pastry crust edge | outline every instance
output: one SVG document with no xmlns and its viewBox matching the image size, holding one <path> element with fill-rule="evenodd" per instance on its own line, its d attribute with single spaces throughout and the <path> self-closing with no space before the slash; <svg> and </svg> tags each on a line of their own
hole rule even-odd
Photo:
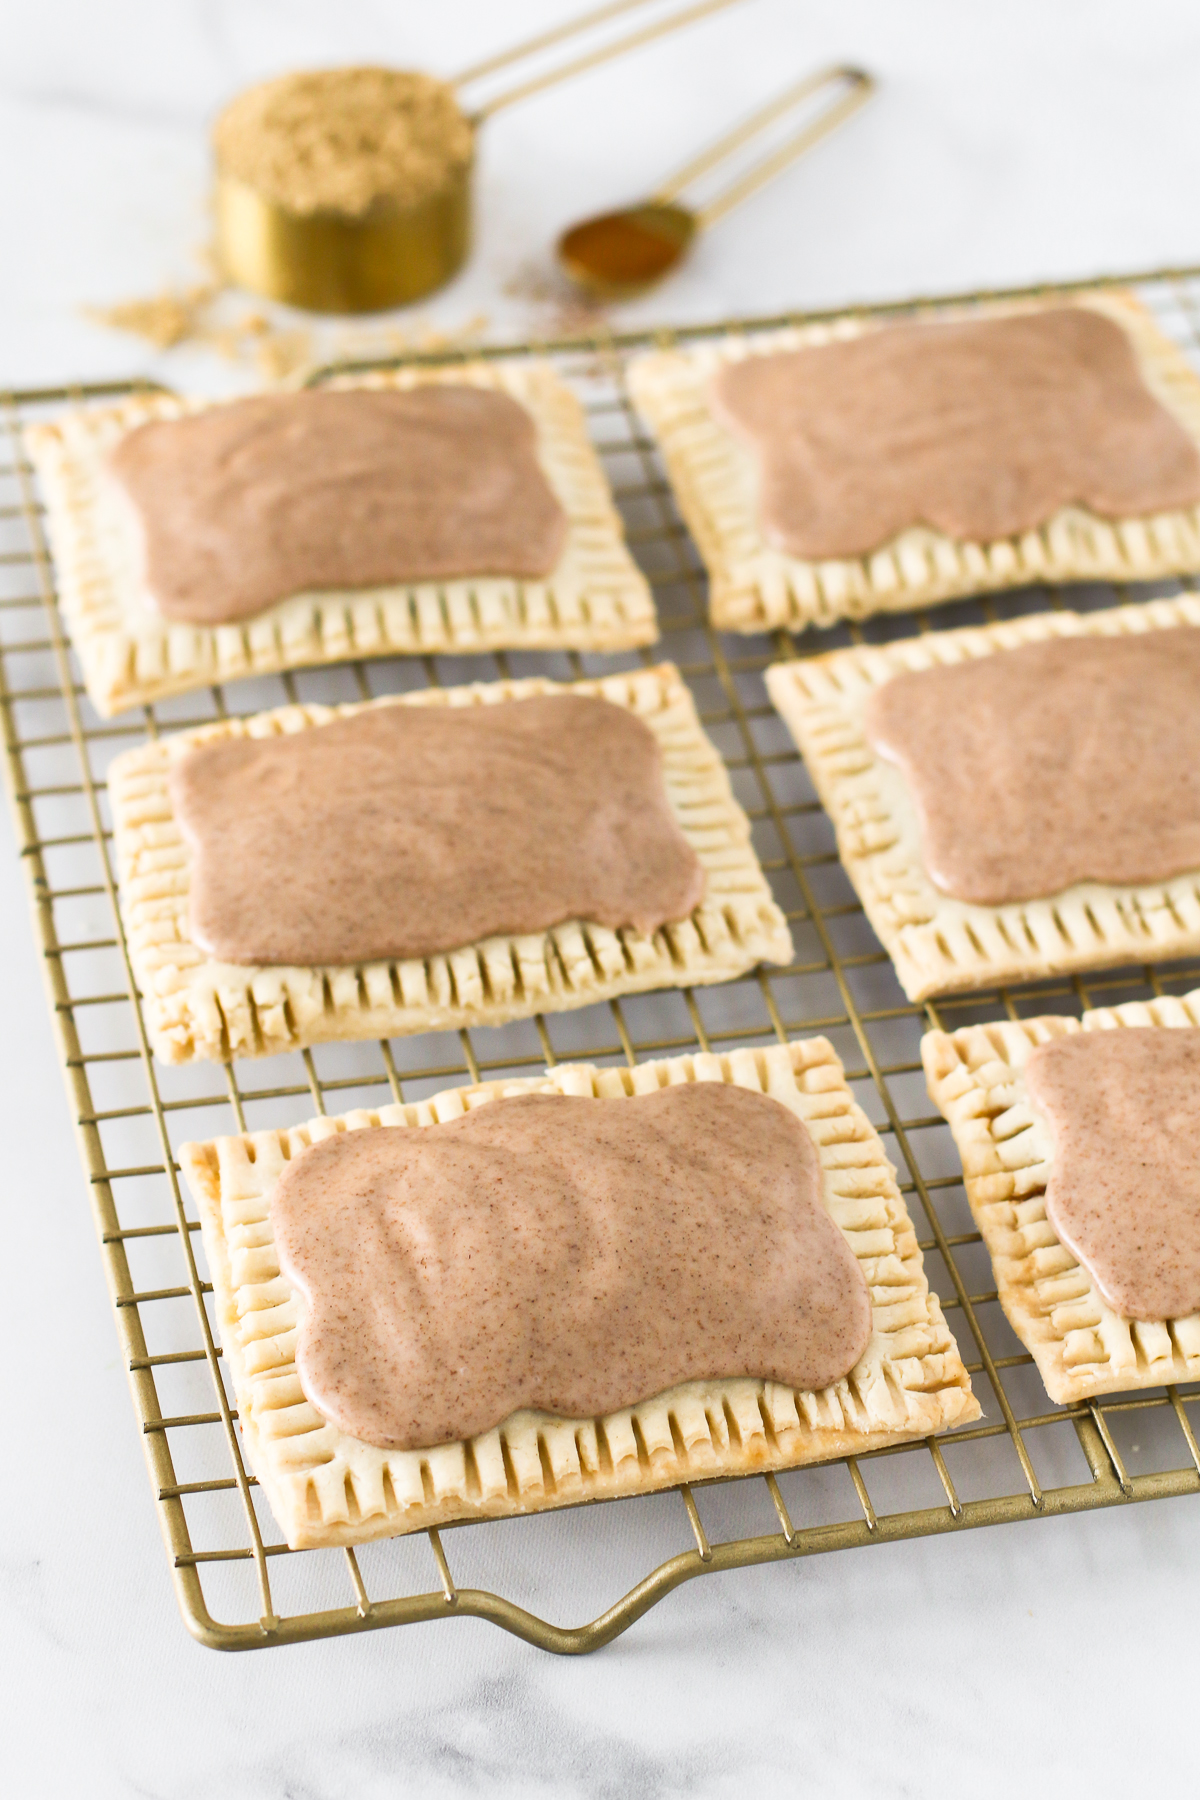
<svg viewBox="0 0 1200 1800">
<path fill-rule="evenodd" d="M 1063 508 L 1036 531 L 985 543 L 957 540 L 923 526 L 911 527 L 876 551 L 858 557 L 813 561 L 790 555 L 768 544 L 759 523 L 753 455 L 716 417 L 705 394 L 707 379 L 719 366 L 749 356 L 820 344 L 884 326 L 888 321 L 850 313 L 820 323 L 732 339 L 698 349 L 655 352 L 633 360 L 627 378 L 636 406 L 660 445 L 674 495 L 711 578 L 710 617 L 715 628 L 748 634 L 783 628 L 793 631 L 947 602 L 977 593 L 1040 583 L 1147 581 L 1200 570 L 1200 506 L 1137 518 L 1107 520 L 1078 507 Z M 1115 320 L 1131 339 L 1147 385 L 1200 447 L 1200 378 L 1142 304 L 1127 292 L 1088 292 L 1072 298 L 922 309 L 922 318 L 973 320 L 1072 304 L 1090 307 Z"/>
<path fill-rule="evenodd" d="M 765 673 L 769 695 L 795 741 L 835 830 L 839 856 L 909 1000 L 1094 968 L 1179 958 L 1200 952 L 1200 871 L 1186 871 L 1165 882 L 1128 887 L 1080 882 L 1057 895 L 999 906 L 978 905 L 947 896 L 935 887 L 924 864 L 916 811 L 902 773 L 877 755 L 862 730 L 859 711 L 867 693 L 898 673 L 948 664 L 1055 637 L 1120 634 L 1200 627 L 1200 595 L 1183 595 L 1084 614 L 1064 610 L 845 650 L 773 665 Z"/>
<path fill-rule="evenodd" d="M 140 594 L 128 522 L 104 480 L 103 459 L 123 434 L 148 420 L 181 417 L 228 401 L 186 398 L 165 392 L 138 394 L 113 406 L 83 408 L 25 430 L 25 444 L 46 496 L 48 529 L 63 609 L 79 656 L 89 697 L 102 717 L 207 684 L 354 659 L 404 654 L 485 653 L 500 649 L 614 651 L 655 643 L 660 635 L 650 586 L 633 561 L 578 399 L 548 365 L 477 363 L 435 368 L 414 368 L 339 379 L 333 386 L 406 389 L 429 383 L 468 384 L 506 392 L 528 410 L 536 423 L 538 463 L 568 517 L 568 538 L 555 570 L 539 581 L 494 577 L 419 582 L 374 588 L 316 591 L 287 598 L 250 619 L 210 628 L 161 618 Z"/>
<path fill-rule="evenodd" d="M 958 1348 L 926 1279 L 915 1232 L 878 1135 L 854 1100 L 833 1047 L 820 1038 L 757 1049 L 685 1056 L 618 1069 L 560 1064 L 538 1077 L 450 1089 L 428 1101 L 319 1119 L 288 1131 L 266 1131 L 181 1146 L 180 1161 L 197 1206 L 214 1289 L 218 1329 L 233 1378 L 245 1453 L 292 1548 L 356 1543 L 459 1521 L 505 1516 L 654 1491 L 679 1484 L 793 1467 L 921 1438 L 980 1417 Z M 407 1453 L 376 1448 L 337 1430 L 305 1399 L 293 1364 L 298 1312 L 278 1268 L 268 1217 L 270 1188 L 287 1157 L 340 1130 L 428 1126 L 509 1094 L 542 1091 L 620 1098 L 675 1082 L 720 1080 L 766 1092 L 799 1114 L 817 1143 L 828 1208 L 854 1250 L 871 1289 L 874 1332 L 850 1376 L 820 1393 L 800 1394 L 774 1383 L 750 1379 L 692 1381 L 598 1421 L 562 1420 L 526 1409 L 472 1442 Z"/>
<path fill-rule="evenodd" d="M 962 1160 L 967 1198 L 993 1264 L 1001 1307 L 1021 1342 L 1031 1352 L 1051 1400 L 1065 1405 L 1107 1394 L 1200 1379 L 1200 1313 L 1175 1321 L 1126 1321 L 1111 1309 L 1085 1268 L 1060 1241 L 1045 1214 L 1044 1195 L 1052 1161 L 1052 1145 L 1046 1127 L 1030 1108 L 1023 1075 L 1024 1063 L 1037 1044 L 1080 1031 L 1200 1026 L 1200 989 L 1188 994 L 1085 1011 L 1081 1020 L 1055 1015 L 926 1033 L 921 1044 L 929 1095 L 949 1124 Z"/>
<path fill-rule="evenodd" d="M 269 1055 L 322 1042 L 491 1025 L 649 990 L 730 980 L 764 961 L 785 965 L 793 959 L 792 935 L 753 850 L 750 824 L 736 800 L 722 760 L 702 729 L 691 694 L 673 666 L 663 666 L 563 685 L 540 677 L 417 692 L 343 706 L 293 706 L 247 717 L 226 717 L 203 727 L 146 742 L 114 759 L 108 778 L 124 928 L 152 1048 L 164 1063 Z M 660 745 L 669 800 L 706 873 L 706 894 L 689 918 L 663 927 L 653 938 L 577 920 L 527 937 L 496 937 L 421 960 L 324 967 L 244 966 L 219 962 L 190 941 L 187 849 L 170 805 L 168 781 L 171 763 L 196 744 L 239 735 L 276 735 L 311 729 L 372 707 L 495 704 L 533 695 L 571 692 L 603 698 L 631 710 L 652 729 Z"/>
</svg>

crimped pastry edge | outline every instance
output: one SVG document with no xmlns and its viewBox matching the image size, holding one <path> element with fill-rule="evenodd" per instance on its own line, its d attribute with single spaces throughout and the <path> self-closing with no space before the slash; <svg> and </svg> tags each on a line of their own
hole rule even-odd
<svg viewBox="0 0 1200 1800">
<path fill-rule="evenodd" d="M 108 777 L 125 929 L 152 1047 L 164 1062 L 266 1055 L 321 1042 L 493 1024 L 655 989 L 729 980 L 764 961 L 786 965 L 792 958 L 791 933 L 753 851 L 749 822 L 736 800 L 720 757 L 701 727 L 690 692 L 672 665 L 564 685 L 539 677 L 416 692 L 348 706 L 292 706 L 245 718 L 227 717 L 204 727 L 147 742 L 115 759 Z M 596 695 L 632 710 L 654 731 L 662 752 L 668 797 L 706 873 L 706 893 L 690 918 L 664 927 L 651 939 L 577 920 L 528 937 L 497 937 L 419 961 L 320 967 L 248 967 L 218 962 L 192 942 L 188 931 L 187 850 L 171 810 L 167 780 L 172 762 L 196 744 L 237 735 L 274 735 L 315 728 L 368 707 L 497 704 L 537 693 Z"/>
<path fill-rule="evenodd" d="M 825 1039 L 681 1057 L 621 1069 L 559 1064 L 543 1076 L 450 1089 L 430 1100 L 181 1147 L 180 1160 L 198 1208 L 215 1293 L 217 1324 L 234 1381 L 241 1431 L 250 1463 L 292 1548 L 355 1543 L 466 1519 L 502 1516 L 645 1492 L 693 1481 L 792 1467 L 921 1437 L 978 1418 L 980 1409 L 935 1295 L 929 1292 L 916 1236 L 879 1137 L 853 1099 L 839 1059 Z M 270 1188 L 287 1158 L 338 1130 L 428 1126 L 509 1094 L 544 1091 L 618 1098 L 673 1082 L 719 1080 L 767 1092 L 801 1116 L 818 1147 L 828 1207 L 858 1257 L 871 1290 L 874 1329 L 868 1348 L 848 1378 L 819 1393 L 801 1393 L 758 1379 L 689 1382 L 602 1420 L 566 1421 L 531 1411 L 518 1412 L 483 1437 L 426 1451 L 396 1452 L 367 1445 L 327 1423 L 304 1397 L 294 1365 L 296 1303 L 278 1271 L 268 1216 Z"/>
<path fill-rule="evenodd" d="M 723 364 L 750 356 L 815 345 L 885 327 L 889 321 L 854 313 L 818 323 L 692 348 L 651 353 L 633 360 L 627 377 L 636 405 L 659 443 L 679 507 L 710 574 L 712 624 L 722 630 L 753 634 L 781 627 L 792 631 L 947 602 L 970 594 L 1038 583 L 1145 581 L 1200 570 L 1200 506 L 1139 518 L 1104 520 L 1080 507 L 1063 508 L 1036 531 L 985 543 L 956 540 L 923 526 L 909 528 L 879 550 L 859 557 L 813 561 L 789 555 L 767 543 L 758 518 L 756 470 L 749 450 L 719 422 L 707 399 L 707 379 Z M 1131 339 L 1148 386 L 1200 446 L 1200 378 L 1142 304 L 1129 293 L 1105 291 L 1063 299 L 949 306 L 921 312 L 924 319 L 973 320 L 1072 304 L 1090 307 L 1115 320 Z"/>
<path fill-rule="evenodd" d="M 766 673 L 768 691 L 799 749 L 836 832 L 839 856 L 910 1000 L 1099 967 L 1184 957 L 1200 951 L 1200 870 L 1184 872 L 1168 881 L 1131 887 L 1081 882 L 1054 896 L 993 907 L 953 899 L 934 887 L 924 864 L 916 812 L 903 774 L 876 754 L 862 730 L 861 710 L 868 694 L 896 674 L 952 663 L 1055 637 L 1120 634 L 1200 627 L 1200 595 L 1184 595 L 1085 614 L 1063 611 L 1026 615 L 999 623 L 853 648 L 773 665 Z"/>
<path fill-rule="evenodd" d="M 1051 1399 L 1063 1405 L 1105 1394 L 1200 1378 L 1200 1313 L 1172 1321 L 1126 1321 L 1113 1311 L 1086 1270 L 1060 1241 L 1045 1214 L 1044 1196 L 1054 1154 L 1048 1131 L 1030 1106 L 1022 1070 L 1032 1050 L 1050 1039 L 1083 1031 L 1146 1028 L 1174 1029 L 1200 1026 L 1200 989 L 1181 997 L 1164 997 L 1085 1011 L 1080 1020 L 1055 1015 L 926 1033 L 921 1045 L 929 1094 L 949 1124 L 962 1160 L 968 1200 L 994 1267 L 1001 1306 L 1018 1337 L 1032 1355 Z"/>
<path fill-rule="evenodd" d="M 128 520 L 105 479 L 104 459 L 121 436 L 148 420 L 179 417 L 228 402 L 141 393 L 110 407 L 77 409 L 51 422 L 28 427 L 24 439 L 46 496 L 48 529 L 63 608 L 78 652 L 89 696 L 102 717 L 210 683 L 359 658 L 406 654 L 490 652 L 497 649 L 614 651 L 654 643 L 659 635 L 651 589 L 628 553 L 622 527 L 577 399 L 548 365 L 479 363 L 440 368 L 412 368 L 339 379 L 336 385 L 404 389 L 427 383 L 467 384 L 504 391 L 528 409 L 537 425 L 537 460 L 568 517 L 568 539 L 555 571 L 539 582 L 496 577 L 420 582 L 357 590 L 324 590 L 293 596 L 244 621 L 213 628 L 163 619 L 141 594 Z"/>
</svg>

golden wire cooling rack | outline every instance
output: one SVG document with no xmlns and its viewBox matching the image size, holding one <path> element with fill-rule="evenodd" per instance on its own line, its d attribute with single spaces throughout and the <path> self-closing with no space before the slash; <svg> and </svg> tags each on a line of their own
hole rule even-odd
<svg viewBox="0 0 1200 1800">
<path fill-rule="evenodd" d="M 761 681 L 769 661 L 842 643 L 958 626 L 1060 603 L 1056 592 L 1032 589 L 799 638 L 718 636 L 707 627 L 703 573 L 623 383 L 627 355 L 651 343 L 700 339 L 778 320 L 515 347 L 483 354 L 548 355 L 582 398 L 636 555 L 653 583 L 665 635 L 645 660 L 669 656 L 681 666 L 752 822 L 757 851 L 794 929 L 796 963 L 719 987 L 646 996 L 492 1029 L 315 1049 L 260 1061 L 167 1068 L 152 1063 L 117 909 L 105 774 L 112 755 L 146 735 L 297 698 L 335 700 L 510 672 L 591 673 L 638 660 L 582 656 L 436 657 L 360 663 L 202 690 L 105 724 L 90 708 L 58 609 L 39 501 L 19 433 L 28 419 L 131 391 L 120 383 L 3 395 L 8 446 L 0 455 L 0 702 L 8 776 L 59 1044 L 121 1342 L 177 1594 L 189 1630 L 211 1647 L 250 1648 L 436 1618 L 482 1617 L 548 1650 L 579 1653 L 605 1644 L 678 1585 L 699 1575 L 832 1550 L 1200 1491 L 1200 1450 L 1188 1409 L 1200 1406 L 1200 1385 L 1056 1408 L 999 1310 L 990 1265 L 965 1201 L 957 1155 L 925 1092 L 917 1046 L 924 1027 L 1111 1003 L 1200 985 L 1200 961 L 955 998 L 924 1009 L 906 1002 L 835 856 L 833 832 Z M 980 1424 L 918 1443 L 801 1471 L 743 1478 L 510 1520 L 474 1523 L 348 1550 L 288 1551 L 245 1465 L 212 1317 L 202 1247 L 172 1153 L 180 1140 L 299 1122 L 314 1113 L 421 1097 L 457 1079 L 530 1071 L 561 1058 L 610 1060 L 827 1033 L 898 1167 L 932 1280 L 960 1343 L 985 1414 Z M 1132 278 L 1165 332 L 1200 357 L 1200 269 Z M 1076 608 L 1138 597 L 1100 584 L 1070 591 Z M 863 311 L 921 311 L 930 301 Z"/>
</svg>

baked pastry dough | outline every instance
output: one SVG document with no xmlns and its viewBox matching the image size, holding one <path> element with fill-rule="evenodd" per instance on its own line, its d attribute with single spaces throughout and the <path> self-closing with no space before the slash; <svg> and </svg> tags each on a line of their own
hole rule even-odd
<svg viewBox="0 0 1200 1800">
<path fill-rule="evenodd" d="M 1063 508 L 1038 530 L 987 543 L 960 541 L 923 526 L 912 526 L 875 552 L 857 557 L 809 561 L 775 548 L 764 537 L 759 518 L 756 469 L 751 451 L 717 417 L 708 399 L 708 382 L 721 365 L 750 356 L 797 349 L 882 328 L 888 322 L 855 314 L 816 324 L 646 355 L 632 362 L 627 379 L 637 407 L 658 439 L 678 504 L 710 574 L 712 623 L 719 629 L 749 633 L 782 627 L 792 630 L 920 607 L 976 593 L 1041 582 L 1146 580 L 1200 569 L 1200 507 L 1132 520 L 1104 520 L 1079 507 Z M 1095 308 L 1116 321 L 1131 338 L 1146 384 L 1200 446 L 1200 378 L 1131 294 L 1105 293 L 1082 296 L 1074 303 Z M 1008 303 L 1000 307 L 947 307 L 927 316 L 948 320 L 1010 314 L 1036 305 Z"/>
<path fill-rule="evenodd" d="M 102 716 L 204 684 L 346 659 L 396 654 L 482 652 L 500 649 L 613 651 L 656 642 L 659 632 L 650 589 L 628 553 L 621 525 L 577 400 L 548 365 L 481 363 L 434 369 L 410 369 L 339 380 L 338 386 L 409 388 L 432 381 L 502 390 L 526 407 L 536 422 L 538 463 L 567 517 L 568 537 L 557 567 L 542 581 L 496 577 L 425 581 L 387 587 L 297 594 L 240 623 L 209 627 L 172 622 L 159 614 L 140 588 L 132 522 L 105 479 L 104 458 L 124 433 L 149 420 L 177 417 L 221 403 L 146 393 L 107 408 L 81 410 L 26 431 L 29 452 L 42 483 L 61 599 L 92 701 Z"/>
<path fill-rule="evenodd" d="M 1129 1321 L 1112 1312 L 1087 1271 L 1060 1241 L 1046 1216 L 1044 1200 L 1054 1152 L 1048 1129 L 1030 1108 L 1022 1070 L 1033 1048 L 1053 1037 L 1088 1030 L 1156 1027 L 1164 1029 L 1200 1026 L 1200 989 L 1182 999 L 1170 997 L 1084 1012 L 1082 1021 L 1056 1016 L 929 1032 L 921 1043 L 929 1094 L 949 1123 L 962 1159 L 968 1201 L 993 1262 L 1001 1305 L 1015 1332 L 1033 1356 L 1051 1399 L 1063 1404 L 1107 1393 L 1200 1378 L 1200 1314 L 1169 1321 Z"/>
<path fill-rule="evenodd" d="M 1059 972 L 1182 957 L 1200 951 L 1200 870 L 1181 874 L 1164 883 L 1125 887 L 1084 881 L 1046 898 L 994 906 L 957 900 L 936 889 L 924 864 L 917 814 L 903 773 L 876 753 L 863 730 L 863 710 L 869 693 L 900 672 L 956 662 L 1056 636 L 1131 633 L 1200 625 L 1200 596 L 1185 595 L 1083 615 L 1067 611 L 1022 616 L 1002 623 L 855 648 L 774 665 L 766 673 L 768 690 L 799 748 L 836 832 L 839 855 L 909 998 L 1039 978 Z"/>
<path fill-rule="evenodd" d="M 244 1444 L 252 1467 L 292 1548 L 351 1543 L 466 1519 L 507 1515 L 828 1459 L 934 1433 L 980 1416 L 967 1373 L 924 1272 L 916 1237 L 881 1142 L 852 1095 L 829 1042 L 816 1040 L 644 1063 L 625 1069 L 560 1064 L 541 1077 L 450 1089 L 431 1100 L 182 1147 L 179 1157 L 199 1210 L 223 1347 L 233 1378 Z M 525 1409 L 472 1441 L 405 1453 L 372 1446 L 328 1424 L 304 1396 L 294 1365 L 297 1302 L 281 1276 L 269 1219 L 269 1195 L 285 1161 L 319 1138 L 343 1130 L 426 1126 L 506 1095 L 540 1091 L 618 1099 L 673 1082 L 726 1081 L 767 1093 L 797 1112 L 818 1145 L 828 1207 L 859 1260 L 871 1293 L 874 1329 L 866 1350 L 849 1377 L 816 1394 L 753 1379 L 692 1381 L 603 1419 L 567 1420 Z"/>
<path fill-rule="evenodd" d="M 171 764 L 198 743 L 239 735 L 266 735 L 310 730 L 363 707 L 293 706 L 247 718 L 234 718 L 147 743 L 115 759 L 109 778 L 124 923 L 148 1032 L 156 1054 L 167 1063 L 271 1054 L 327 1040 L 390 1036 L 453 1027 L 489 1025 L 653 989 L 728 980 L 763 961 L 785 964 L 793 957 L 790 932 L 751 847 L 749 822 L 734 798 L 723 764 L 701 728 L 690 693 L 672 665 L 563 686 L 538 677 L 449 689 L 429 689 L 367 705 L 452 706 L 495 704 L 535 694 L 569 692 L 600 697 L 634 711 L 653 731 L 661 747 L 667 795 L 706 874 L 706 894 L 689 919 L 662 927 L 652 938 L 577 920 L 528 937 L 495 937 L 426 959 L 333 967 L 247 966 L 218 962 L 190 940 L 187 851 L 168 796 Z"/>
</svg>

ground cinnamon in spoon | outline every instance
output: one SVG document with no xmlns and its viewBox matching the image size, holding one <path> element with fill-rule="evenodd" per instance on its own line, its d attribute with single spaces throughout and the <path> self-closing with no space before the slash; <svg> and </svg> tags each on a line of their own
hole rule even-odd
<svg viewBox="0 0 1200 1800">
<path fill-rule="evenodd" d="M 238 95 L 219 115 L 212 134 L 219 169 L 292 212 L 306 215 L 327 209 L 358 217 L 385 197 L 403 206 L 415 205 L 437 191 L 472 159 L 473 134 L 450 86 L 422 73 L 367 66 L 293 73 L 255 86 Z"/>
</svg>

